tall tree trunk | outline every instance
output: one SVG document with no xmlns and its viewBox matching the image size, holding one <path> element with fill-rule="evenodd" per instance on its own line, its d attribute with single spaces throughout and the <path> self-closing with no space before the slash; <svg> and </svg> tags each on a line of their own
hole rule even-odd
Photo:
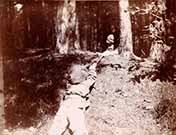
<svg viewBox="0 0 176 135">
<path fill-rule="evenodd" d="M 129 57 L 132 53 L 133 55 L 132 36 L 132 31 L 131 22 L 130 15 L 128 10 L 129 6 L 129 1 L 127 0 L 119 0 L 120 17 L 120 30 L 121 34 L 120 37 L 120 45 L 119 50 L 122 55 L 126 57 Z"/>
<path fill-rule="evenodd" d="M 3 84 L 4 86 L 3 81 L 3 69 L 2 54 L 2 47 L 1 45 L 0 48 L 0 135 L 2 130 L 3 132 L 4 124 L 4 98 L 3 89 L 4 91 Z M 0 44 L 2 45 L 1 42 L 0 40 Z"/>
<path fill-rule="evenodd" d="M 75 38 L 74 48 L 78 50 L 81 48 L 80 45 L 80 38 L 79 29 L 79 25 L 78 18 L 76 18 L 76 31 L 75 29 L 76 38 L 75 36 L 76 40 Z"/>
<path fill-rule="evenodd" d="M 4 128 L 5 119 L 4 118 L 4 95 L 3 93 L 4 89 L 3 85 L 4 87 L 3 76 L 3 62 L 2 47 L 3 42 L 2 39 L 2 34 L 4 27 L 3 28 L 4 24 L 4 20 L 3 23 L 1 22 L 2 25 L 0 27 L 0 133 L 1 135 Z M 2 15 L 4 11 L 2 9 L 6 8 L 4 7 L 0 9 L 0 19 L 2 22 L 3 18 L 2 20 Z"/>
<path fill-rule="evenodd" d="M 164 0 L 158 0 L 157 3 L 158 4 L 153 5 L 153 10 L 154 10 L 153 12 L 156 17 L 154 21 L 150 24 L 149 28 L 150 32 L 150 34 L 153 40 L 152 43 L 150 51 L 150 53 L 149 57 L 154 60 L 157 60 L 159 62 L 164 62 L 165 60 L 165 54 L 169 49 L 170 51 L 170 47 L 165 44 L 164 39 L 165 41 L 166 30 L 164 24 L 165 23 L 163 17 L 164 15 L 165 17 L 166 5 L 166 1 Z"/>
<path fill-rule="evenodd" d="M 59 51 L 59 53 L 64 54 L 68 53 L 68 51 L 74 48 L 79 48 L 78 42 L 78 38 L 76 34 L 77 34 L 77 30 L 78 24 L 75 22 L 77 21 L 76 16 L 76 1 L 74 0 L 65 0 L 64 3 L 63 8 L 58 7 L 58 10 L 56 23 L 57 41 L 56 46 Z"/>
</svg>

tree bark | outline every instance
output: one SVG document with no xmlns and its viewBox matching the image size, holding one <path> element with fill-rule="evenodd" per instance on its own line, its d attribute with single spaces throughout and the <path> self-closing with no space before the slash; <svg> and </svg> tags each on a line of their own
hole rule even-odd
<svg viewBox="0 0 176 135">
<path fill-rule="evenodd" d="M 4 117 L 4 98 L 3 89 L 4 91 L 3 84 L 4 86 L 3 79 L 3 69 L 2 54 L 2 46 L 0 46 L 0 135 L 2 130 L 3 132 L 4 126 L 4 120 L 5 122 Z M 1 44 L 1 40 L 0 42 Z"/>
<path fill-rule="evenodd" d="M 2 33 L 3 31 L 1 30 L 5 28 L 3 28 L 4 22 L 2 23 L 1 21 L 0 30 L 0 133 L 1 135 L 4 128 L 5 123 L 4 114 L 4 92 L 3 94 L 4 88 L 3 73 L 3 62 L 2 47 L 3 42 L 2 39 Z M 2 22 L 2 14 L 4 13 L 3 9 L 6 7 L 4 7 L 0 9 L 0 15 L 1 13 L 0 19 Z"/>
<path fill-rule="evenodd" d="M 151 36 L 153 40 L 151 44 L 150 55 L 148 56 L 152 59 L 162 63 L 163 62 L 165 61 L 165 53 L 170 50 L 170 47 L 168 46 L 164 43 L 166 32 L 165 26 L 164 23 L 165 23 L 163 17 L 165 15 L 166 9 L 166 1 L 164 0 L 158 0 L 157 4 L 156 5 L 155 4 L 153 8 L 154 12 L 153 10 L 155 16 L 156 16 L 154 21 L 150 24 L 149 28 L 150 32 L 150 36 Z"/>
<path fill-rule="evenodd" d="M 133 55 L 132 37 L 132 33 L 131 22 L 130 15 L 128 10 L 129 6 L 129 1 L 127 0 L 119 0 L 120 17 L 120 31 L 121 35 L 120 36 L 120 43 L 119 50 L 120 54 L 121 54 L 126 57 L 129 57 L 132 53 Z"/>
<path fill-rule="evenodd" d="M 56 22 L 57 40 L 56 47 L 59 51 L 59 53 L 63 54 L 67 54 L 69 50 L 73 49 L 74 48 L 79 48 L 78 42 L 78 38 L 76 34 L 77 34 L 77 30 L 76 29 L 78 25 L 76 22 L 77 21 L 76 16 L 76 1 L 74 0 L 68 1 L 70 0 L 65 0 L 62 10 L 61 7 L 58 7 L 57 19 Z M 75 44 L 76 42 L 76 46 Z"/>
</svg>

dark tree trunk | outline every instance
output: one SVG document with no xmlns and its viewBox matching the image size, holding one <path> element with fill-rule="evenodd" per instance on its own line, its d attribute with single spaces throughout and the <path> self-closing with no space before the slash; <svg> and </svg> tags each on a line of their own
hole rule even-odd
<svg viewBox="0 0 176 135">
<path fill-rule="evenodd" d="M 151 1 L 148 1 L 142 0 L 140 1 L 131 1 L 130 3 L 131 7 L 129 8 L 133 11 L 131 11 L 132 23 L 133 39 L 134 47 L 134 53 L 139 56 L 142 57 L 149 57 L 154 60 L 156 60 L 162 63 L 165 59 L 165 54 L 169 49 L 166 42 L 166 19 L 166 13 L 165 15 L 166 9 L 166 5 L 165 7 L 166 1 L 164 0 L 156 0 L 155 2 Z"/>
<path fill-rule="evenodd" d="M 2 132 L 5 126 L 4 111 L 4 84 L 3 69 L 3 59 L 2 48 L 5 42 L 4 39 L 4 34 L 3 36 L 5 23 L 6 22 L 2 21 L 6 10 L 5 6 L 1 5 L 1 4 L 0 2 L 0 6 L 3 6 L 0 9 L 0 21 L 1 19 L 0 23 L 1 21 L 0 30 L 0 134 L 2 134 Z"/>
</svg>

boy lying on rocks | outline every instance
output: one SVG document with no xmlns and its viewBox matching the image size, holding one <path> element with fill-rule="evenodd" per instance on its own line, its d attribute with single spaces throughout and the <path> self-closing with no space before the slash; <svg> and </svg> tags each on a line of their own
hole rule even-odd
<svg viewBox="0 0 176 135">
<path fill-rule="evenodd" d="M 48 135 L 63 135 L 66 130 L 68 130 L 70 134 L 75 135 L 88 135 L 88 132 L 86 128 L 85 121 L 84 111 L 89 107 L 89 95 L 94 84 L 97 76 L 96 71 L 97 63 L 104 57 L 102 56 L 97 60 L 95 61 L 87 68 L 87 72 L 86 70 L 82 70 L 82 66 L 78 64 L 79 65 L 73 65 L 71 68 L 70 78 L 71 82 L 70 86 L 67 90 L 65 95 L 63 99 L 63 101 L 61 101 L 60 107 L 49 130 Z M 82 76 L 86 76 L 85 78 Z"/>
</svg>

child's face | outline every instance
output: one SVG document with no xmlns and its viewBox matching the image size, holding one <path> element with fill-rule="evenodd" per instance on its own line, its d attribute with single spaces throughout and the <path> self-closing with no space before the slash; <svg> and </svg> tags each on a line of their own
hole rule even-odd
<svg viewBox="0 0 176 135">
<path fill-rule="evenodd" d="M 85 80 L 88 74 L 88 72 L 85 66 L 84 65 L 76 64 L 72 66 L 70 72 L 71 70 L 70 75 L 71 84 L 72 83 L 74 84 L 79 83 Z"/>
</svg>

